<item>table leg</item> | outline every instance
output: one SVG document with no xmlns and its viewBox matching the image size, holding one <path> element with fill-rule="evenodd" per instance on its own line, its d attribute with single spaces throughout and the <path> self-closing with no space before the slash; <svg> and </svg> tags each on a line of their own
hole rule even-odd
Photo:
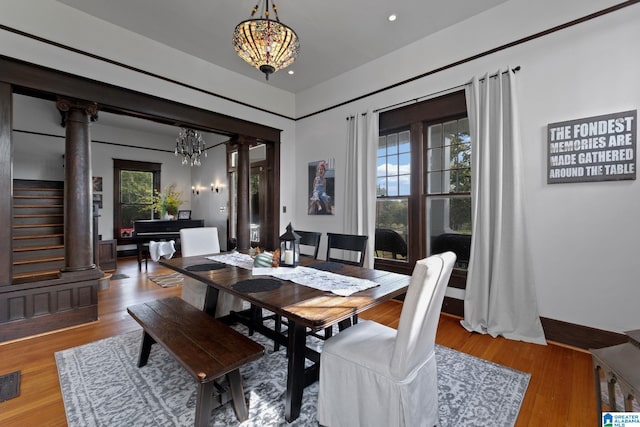
<svg viewBox="0 0 640 427">
<path fill-rule="evenodd" d="M 626 394 L 624 400 L 624 411 L 627 412 L 633 412 L 633 402 L 634 396 L 630 394 Z"/>
<path fill-rule="evenodd" d="M 138 242 L 137 245 L 137 259 L 138 263 L 139 271 L 141 271 L 141 266 L 142 258 L 141 260 L 142 248 L 142 243 Z"/>
<path fill-rule="evenodd" d="M 208 286 L 206 291 L 203 311 L 210 315 L 210 316 L 215 317 L 217 305 L 219 290 L 212 286 Z"/>
<path fill-rule="evenodd" d="M 611 378 L 609 378 L 607 382 L 609 398 L 609 411 L 617 411 L 617 405 L 615 391 L 615 385 L 616 381 L 615 377 L 611 376 Z"/>
<path fill-rule="evenodd" d="M 601 367 L 594 363 L 594 385 L 595 390 L 596 406 L 598 421 L 598 425 L 601 426 L 602 420 L 602 405 L 600 375 Z"/>
<path fill-rule="evenodd" d="M 156 341 L 145 331 L 144 331 L 139 358 L 138 367 L 142 367 L 147 364 L 150 353 L 151 347 Z"/>
<path fill-rule="evenodd" d="M 194 425 L 197 427 L 205 427 L 209 425 L 213 403 L 212 401 L 212 397 L 215 386 L 213 381 L 198 384 L 198 388 L 196 406 L 195 421 Z"/>
<path fill-rule="evenodd" d="M 298 418 L 300 414 L 303 393 L 305 380 L 305 359 L 306 337 L 306 328 L 289 320 L 288 333 L 289 340 L 288 355 L 288 363 L 287 384 L 285 408 L 285 418 L 287 422 L 291 422 Z"/>
<path fill-rule="evenodd" d="M 227 377 L 231 391 L 234 409 L 238 420 L 242 422 L 248 419 L 248 410 L 244 394 L 241 375 L 239 369 L 235 369 L 227 374 Z"/>
</svg>

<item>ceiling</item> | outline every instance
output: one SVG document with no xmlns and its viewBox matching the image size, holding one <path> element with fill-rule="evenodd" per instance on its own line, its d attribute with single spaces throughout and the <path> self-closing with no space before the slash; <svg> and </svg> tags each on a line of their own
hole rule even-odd
<svg viewBox="0 0 640 427">
<path fill-rule="evenodd" d="M 293 28 L 300 40 L 300 54 L 291 66 L 272 75 L 268 84 L 293 93 L 304 90 L 387 54 L 404 46 L 502 3 L 507 0 L 336 0 L 330 1 L 285 0 L 276 2 L 281 22 Z M 251 10 L 259 0 L 62 0 L 57 1 L 96 17 L 204 60 L 265 83 L 264 75 L 237 56 L 232 46 L 232 37 L 235 26 L 241 21 L 249 18 Z M 397 15 L 396 22 L 388 22 L 387 17 L 393 13 Z M 289 70 L 295 71 L 293 75 L 287 74 Z"/>
</svg>

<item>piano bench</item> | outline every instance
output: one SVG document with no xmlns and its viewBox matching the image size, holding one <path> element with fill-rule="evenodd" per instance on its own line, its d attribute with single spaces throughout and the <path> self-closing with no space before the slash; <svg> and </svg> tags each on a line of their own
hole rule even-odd
<svg viewBox="0 0 640 427">
<path fill-rule="evenodd" d="M 148 260 L 150 256 L 149 248 L 149 244 L 148 242 L 146 243 L 138 243 L 137 246 L 137 255 L 139 271 L 142 271 L 142 261 L 144 261 L 145 269 L 146 272 L 148 269 Z"/>
</svg>

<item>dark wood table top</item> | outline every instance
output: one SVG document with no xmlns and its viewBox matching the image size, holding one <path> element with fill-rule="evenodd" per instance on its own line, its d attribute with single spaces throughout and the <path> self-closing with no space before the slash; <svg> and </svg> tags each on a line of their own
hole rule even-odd
<svg viewBox="0 0 640 427">
<path fill-rule="evenodd" d="M 320 330 L 341 321 L 406 292 L 411 276 L 386 271 L 369 269 L 345 264 L 333 273 L 370 280 L 380 285 L 345 297 L 269 276 L 253 276 L 251 270 L 226 264 L 224 268 L 206 271 L 189 271 L 187 267 L 214 262 L 204 255 L 160 260 L 160 264 L 205 283 L 219 290 L 233 294 L 255 305 L 281 315 L 313 330 Z M 258 292 L 243 292 L 233 288 L 236 283 L 253 278 L 268 278 L 280 281 L 282 285 L 275 289 Z M 307 266 L 324 261 L 302 257 L 299 265 Z"/>
</svg>

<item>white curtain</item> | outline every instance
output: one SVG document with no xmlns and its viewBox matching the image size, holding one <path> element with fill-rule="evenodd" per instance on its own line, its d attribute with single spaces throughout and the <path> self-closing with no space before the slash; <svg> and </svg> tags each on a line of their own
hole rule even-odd
<svg viewBox="0 0 640 427">
<path fill-rule="evenodd" d="M 373 268 L 374 260 L 375 223 L 376 215 L 376 175 L 378 136 L 378 113 L 369 110 L 366 115 L 356 114 L 348 119 L 348 128 L 347 147 L 345 164 L 344 233 L 364 235 L 369 236 L 365 258 L 364 267 Z"/>
<path fill-rule="evenodd" d="M 525 220 L 526 209 L 523 191 L 521 149 L 523 142 L 520 138 L 517 111 L 515 75 L 512 71 L 485 76 L 479 80 L 475 78 L 465 87 L 471 137 L 473 142 L 472 157 L 472 237 L 471 253 L 464 304 L 464 319 L 461 323 L 468 330 L 532 343 L 547 344 L 539 316 Z"/>
</svg>

